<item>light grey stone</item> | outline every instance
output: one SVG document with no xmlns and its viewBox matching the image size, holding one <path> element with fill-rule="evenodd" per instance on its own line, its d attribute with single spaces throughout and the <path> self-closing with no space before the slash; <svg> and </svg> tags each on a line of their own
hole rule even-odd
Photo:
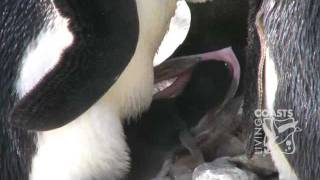
<svg viewBox="0 0 320 180">
<path fill-rule="evenodd" d="M 223 157 L 225 158 L 220 158 L 211 163 L 206 163 L 201 165 L 196 168 L 193 174 L 193 180 L 259 180 L 258 176 L 257 175 L 253 173 L 239 168 L 234 164 L 230 162 L 228 157 Z"/>
</svg>

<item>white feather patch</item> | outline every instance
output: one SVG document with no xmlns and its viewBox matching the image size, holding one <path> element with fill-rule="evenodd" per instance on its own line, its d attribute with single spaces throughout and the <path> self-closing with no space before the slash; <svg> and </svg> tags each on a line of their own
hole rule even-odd
<svg viewBox="0 0 320 180">
<path fill-rule="evenodd" d="M 266 91 L 265 95 L 266 97 L 266 105 L 267 109 L 272 110 L 274 109 L 274 103 L 277 89 L 278 81 L 277 74 L 274 63 L 273 58 L 271 58 L 270 52 L 269 48 L 266 48 L 266 53 L 265 72 L 265 87 Z"/>
<path fill-rule="evenodd" d="M 190 28 L 191 18 L 191 13 L 189 8 L 187 4 L 184 0 L 179 0 L 177 3 L 177 8 L 175 12 L 175 16 L 171 19 L 169 30 L 166 34 L 162 42 L 154 59 L 154 66 L 161 64 L 162 62 L 168 58 L 185 39 L 188 33 Z"/>
<path fill-rule="evenodd" d="M 268 139 L 268 144 L 267 144 L 272 156 L 273 161 L 279 172 L 279 179 L 282 180 L 298 180 L 298 179 L 288 161 L 285 156 L 283 152 L 280 148 L 278 144 L 275 143 L 275 138 L 273 134 L 269 129 L 268 126 L 264 125 L 263 128 L 269 140 Z M 265 73 L 265 101 L 266 107 L 269 112 L 274 112 L 274 105 L 278 83 L 278 79 L 277 74 L 275 67 L 274 60 L 271 53 L 269 48 L 267 46 L 266 48 L 266 52 Z"/>
<path fill-rule="evenodd" d="M 59 62 L 61 54 L 63 53 L 64 49 L 71 45 L 73 41 L 73 37 L 72 33 L 68 30 L 68 20 L 62 17 L 57 13 L 54 15 L 52 15 L 51 20 L 48 25 L 44 27 L 36 39 L 33 40 L 29 45 L 23 57 L 21 66 L 20 75 L 17 82 L 17 91 L 20 97 L 23 97 L 27 93 L 32 90 L 39 81 Z"/>
</svg>

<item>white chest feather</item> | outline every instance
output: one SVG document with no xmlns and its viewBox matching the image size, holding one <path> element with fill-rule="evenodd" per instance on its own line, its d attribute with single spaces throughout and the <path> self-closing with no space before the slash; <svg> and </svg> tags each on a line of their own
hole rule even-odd
<svg viewBox="0 0 320 180">
<path fill-rule="evenodd" d="M 102 99 L 107 102 L 112 102 L 118 107 L 115 107 L 122 119 L 126 117 L 134 117 L 149 107 L 152 99 L 153 91 L 153 60 L 158 49 L 165 35 L 169 28 L 170 20 L 174 15 L 176 7 L 176 0 L 155 0 L 151 1 L 141 0 L 136 0 L 139 18 L 139 38 L 135 53 L 130 62 L 115 84 L 111 87 L 107 93 Z"/>
<path fill-rule="evenodd" d="M 79 180 L 103 179 L 108 177 L 108 180 L 114 180 L 122 176 L 123 173 L 127 171 L 129 164 L 128 150 L 124 136 L 121 122 L 117 115 L 114 112 L 111 106 L 104 104 L 97 103 L 88 111 L 71 123 L 61 128 L 55 130 L 39 133 L 38 134 L 38 152 L 33 160 L 32 173 L 29 178 L 32 180 L 58 180 Z"/>
</svg>

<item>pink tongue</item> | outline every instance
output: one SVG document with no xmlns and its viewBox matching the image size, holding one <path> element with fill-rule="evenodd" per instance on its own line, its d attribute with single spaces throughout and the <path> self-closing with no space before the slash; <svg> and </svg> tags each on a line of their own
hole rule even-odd
<svg viewBox="0 0 320 180">
<path fill-rule="evenodd" d="M 226 98 L 223 104 L 223 105 L 229 101 L 235 94 L 237 90 L 239 84 L 240 76 L 240 66 L 236 57 L 231 47 L 228 47 L 223 49 L 215 51 L 200 54 L 182 57 L 181 58 L 186 64 L 185 60 L 189 58 L 192 63 L 197 64 L 193 62 L 210 61 L 221 61 L 227 63 L 229 69 L 232 74 L 233 79 L 232 80 L 231 85 L 227 93 Z M 170 86 L 154 95 L 154 98 L 169 98 L 174 97 L 180 93 L 181 92 L 188 81 L 191 75 L 191 68 L 183 70 L 183 73 L 172 75 L 171 77 L 176 77 L 177 79 Z M 175 62 L 179 62 L 179 58 L 174 58 L 176 59 L 171 59 L 164 62 L 163 64 L 167 62 L 168 63 L 174 63 L 172 64 L 173 66 Z M 182 72 L 178 69 L 176 69 L 176 72 Z"/>
</svg>

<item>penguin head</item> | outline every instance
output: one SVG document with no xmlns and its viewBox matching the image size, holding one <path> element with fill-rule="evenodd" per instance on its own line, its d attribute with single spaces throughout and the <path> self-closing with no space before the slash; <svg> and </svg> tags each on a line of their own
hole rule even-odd
<svg viewBox="0 0 320 180">
<path fill-rule="evenodd" d="M 8 25 L 3 28 L 9 33 L 20 33 L 21 37 L 15 38 L 24 45 L 19 56 L 15 55 L 16 51 L 10 51 L 18 42 L 5 44 L 4 50 L 8 57 L 14 56 L 17 68 L 11 71 L 16 76 L 14 85 L 17 98 L 10 112 L 9 121 L 12 125 L 26 129 L 37 130 L 49 130 L 61 127 L 75 119 L 87 110 L 101 98 L 112 101 L 120 116 L 127 116 L 134 115 L 148 106 L 152 98 L 153 82 L 152 59 L 167 29 L 167 25 L 175 9 L 176 1 L 156 1 L 152 2 L 140 0 L 125 1 L 99 0 L 91 1 L 87 0 L 77 1 L 72 0 L 68 1 L 57 0 L 47 1 L 43 0 L 26 2 L 22 1 L 11 2 L 4 6 L 9 9 L 18 6 L 24 6 L 21 10 L 27 10 L 24 18 L 15 11 L 9 11 L 8 19 L 2 19 L 3 23 Z M 36 14 L 39 9 L 42 14 L 33 21 L 26 16 Z M 28 27 L 28 33 L 24 32 L 24 27 Z M 40 8 L 32 7 L 41 4 Z"/>
</svg>

